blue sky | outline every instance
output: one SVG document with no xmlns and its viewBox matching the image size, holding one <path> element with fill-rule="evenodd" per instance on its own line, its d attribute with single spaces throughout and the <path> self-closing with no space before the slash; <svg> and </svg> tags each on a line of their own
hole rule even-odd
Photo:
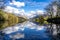
<svg viewBox="0 0 60 40">
<path fill-rule="evenodd" d="M 21 0 L 23 1 L 19 0 L 17 0 L 15 1 L 25 2 L 25 6 L 23 7 L 26 11 L 26 9 L 29 10 L 27 9 L 31 10 L 35 10 L 38 9 L 43 10 L 46 5 L 52 1 L 53 0 Z"/>
<path fill-rule="evenodd" d="M 20 10 L 22 9 L 27 13 L 31 11 L 41 10 L 44 11 L 44 8 L 53 0 L 6 0 L 6 2 L 7 4 L 5 5 L 16 8 Z"/>
</svg>

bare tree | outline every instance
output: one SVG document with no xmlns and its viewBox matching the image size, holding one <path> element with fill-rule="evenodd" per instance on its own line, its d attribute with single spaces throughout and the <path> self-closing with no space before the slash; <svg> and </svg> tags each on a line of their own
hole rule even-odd
<svg viewBox="0 0 60 40">
<path fill-rule="evenodd" d="M 55 0 L 52 2 L 48 5 L 47 5 L 45 9 L 49 16 L 50 14 L 51 18 L 54 14 L 57 18 L 58 15 L 60 15 L 60 0 Z M 53 10 L 56 10 L 56 16 L 54 13 L 55 11 Z M 54 7 L 55 7 L 55 8 L 54 9 Z"/>
</svg>

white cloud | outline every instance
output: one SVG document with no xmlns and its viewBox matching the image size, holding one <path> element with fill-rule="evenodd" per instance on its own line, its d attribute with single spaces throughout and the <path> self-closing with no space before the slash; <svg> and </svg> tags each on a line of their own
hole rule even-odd
<svg viewBox="0 0 60 40">
<path fill-rule="evenodd" d="M 19 10 L 16 8 L 9 6 L 7 6 L 4 11 L 12 13 L 19 13 Z"/>
<path fill-rule="evenodd" d="M 14 15 L 22 17 L 27 18 L 26 15 L 25 10 L 23 9 L 19 9 L 14 7 L 8 6 L 6 6 L 4 10 L 6 12 L 16 14 Z"/>
<path fill-rule="evenodd" d="M 9 6 L 7 6 L 4 10 L 5 12 L 12 13 L 17 15 L 18 13 L 18 16 L 23 15 L 24 15 L 25 12 L 24 9 L 19 9 Z"/>
<path fill-rule="evenodd" d="M 37 10 L 36 13 L 40 15 L 45 13 L 44 12 L 44 11 L 41 10 Z"/>
<path fill-rule="evenodd" d="M 28 19 L 29 18 L 34 18 L 32 17 L 37 16 L 32 14 L 27 14 Z"/>
<path fill-rule="evenodd" d="M 10 4 L 10 5 L 14 5 L 18 7 L 26 6 L 25 5 L 25 3 L 23 2 L 21 2 L 13 0 Z"/>
<path fill-rule="evenodd" d="M 29 12 L 35 14 L 35 11 L 34 11 Z"/>
<path fill-rule="evenodd" d="M 44 11 L 42 10 L 38 10 L 34 11 L 29 11 L 31 12 L 26 14 L 28 18 L 31 18 L 36 16 L 37 15 L 43 15 L 44 13 Z"/>
</svg>

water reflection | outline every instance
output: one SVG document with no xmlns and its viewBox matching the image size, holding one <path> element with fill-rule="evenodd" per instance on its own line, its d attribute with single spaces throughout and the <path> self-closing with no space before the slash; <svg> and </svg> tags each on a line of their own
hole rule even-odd
<svg viewBox="0 0 60 40">
<path fill-rule="evenodd" d="M 9 37 L 13 39 L 17 39 L 24 38 L 24 34 L 22 33 L 18 33 L 18 32 L 14 34 L 9 36 Z"/>
<path fill-rule="evenodd" d="M 28 21 L 24 23 L 22 24 L 24 25 L 20 24 L 20 23 L 10 27 L 8 27 L 2 30 L 2 33 L 4 33 L 3 37 L 4 35 L 4 39 L 8 40 L 15 39 L 13 40 L 17 39 L 26 40 L 24 39 L 29 40 L 36 40 L 34 39 L 38 40 L 42 39 L 41 40 L 47 39 L 45 40 L 50 40 L 50 39 L 47 33 L 45 32 L 46 30 L 45 26 L 40 26 Z M 17 36 L 18 36 L 18 37 L 17 38 Z"/>
<path fill-rule="evenodd" d="M 0 26 L 0 30 L 1 30 L 8 27 L 9 26 L 15 26 L 13 25 L 17 23 L 12 23 L 7 21 L 3 21 L 3 23 L 1 20 Z"/>
<path fill-rule="evenodd" d="M 48 33 L 49 31 L 50 35 L 52 35 L 53 40 L 60 40 L 60 36 L 59 38 L 60 34 L 60 25 L 58 24 L 54 24 L 52 23 L 47 26 L 47 30 L 49 30 Z M 59 36 L 58 37 L 58 35 L 59 35 Z"/>
<path fill-rule="evenodd" d="M 15 24 L 17 25 L 10 26 L 6 28 L 1 31 L 1 35 L 0 35 L 2 38 L 0 39 L 7 40 L 16 40 L 14 39 L 19 40 L 52 40 L 53 39 L 54 40 L 60 37 L 58 36 L 60 31 L 59 27 L 60 29 L 60 25 L 51 23 L 42 25 L 38 25 L 33 23 L 29 21 L 27 21 L 23 23 L 21 24 L 22 23 Z M 4 22 L 2 23 L 3 25 L 1 26 L 5 26 L 9 23 L 8 22 Z M 3 35 L 2 36 L 2 34 L 3 34 Z M 6 25 L 5 25 L 5 24 L 6 24 Z"/>
</svg>

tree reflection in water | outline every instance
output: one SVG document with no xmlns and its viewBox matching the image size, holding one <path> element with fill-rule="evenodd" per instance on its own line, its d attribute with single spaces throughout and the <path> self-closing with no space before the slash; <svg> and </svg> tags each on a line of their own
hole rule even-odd
<svg viewBox="0 0 60 40">
<path fill-rule="evenodd" d="M 55 18 L 48 19 L 47 21 L 49 22 L 49 26 L 47 27 L 49 30 L 49 31 L 53 38 L 53 40 L 60 40 L 60 36 L 59 38 L 60 34 L 60 18 L 59 17 L 55 17 Z M 58 37 L 58 35 L 59 35 L 59 36 Z"/>
<path fill-rule="evenodd" d="M 52 38 L 53 40 L 59 40 L 60 37 L 59 36 L 60 35 L 60 25 L 59 24 L 53 24 L 52 22 L 47 24 L 46 24 L 43 22 L 43 24 L 44 26 L 40 25 L 39 26 L 38 25 L 28 21 L 28 22 L 24 23 L 25 24 L 23 27 L 23 24 L 21 25 L 21 24 L 17 24 L 17 26 L 16 25 L 15 26 L 14 25 L 10 27 L 8 27 L 6 29 L 8 34 L 9 28 L 12 28 L 12 29 L 9 30 L 13 33 L 9 35 L 12 35 L 10 37 L 15 38 L 17 35 L 20 35 L 19 37 L 16 38 L 18 38 L 21 37 L 22 34 L 20 34 L 19 33 L 17 34 L 17 32 L 16 31 L 23 32 L 24 33 L 25 32 L 25 35 L 27 35 L 27 37 L 29 36 L 29 38 L 25 38 L 25 39 L 29 39 L 31 37 L 35 39 L 36 38 L 38 39 L 42 37 L 42 39 L 45 38 L 46 35 L 48 39 L 50 35 L 50 38 Z M 4 28 L 5 26 L 9 26 L 10 24 L 9 25 L 7 21 L 3 22 L 2 21 L 0 22 L 0 27 L 3 27 Z M 1 34 L 0 33 L 1 37 L 3 37 L 3 39 L 6 39 L 6 36 L 5 36 L 6 34 L 5 33 L 6 31 L 4 29 L 2 30 Z M 42 32 L 42 34 L 40 33 L 42 31 L 42 29 L 46 28 L 46 30 L 44 32 Z M 25 28 L 27 28 L 26 30 Z M 14 30 L 16 30 L 15 32 Z M 36 30 L 38 30 L 37 32 Z M 3 31 L 5 31 L 4 33 Z M 15 34 L 14 36 L 13 34 Z M 37 22 L 39 21 L 40 22 L 39 20 Z M 15 29 L 15 28 L 17 28 Z M 41 28 L 43 28 L 41 29 Z M 14 31 L 14 33 L 13 32 Z M 28 31 L 26 32 L 26 31 Z M 29 32 L 29 31 L 31 31 Z M 33 33 L 33 32 L 35 32 Z M 35 33 L 37 33 L 35 34 Z M 32 36 L 32 35 L 34 35 Z M 40 23 L 39 23 L 40 24 Z M 26 26 L 25 25 L 26 25 Z M 32 25 L 33 25 L 33 26 Z M 25 26 L 25 27 L 24 27 Z M 14 28 L 14 29 L 13 28 Z M 34 31 L 33 30 L 34 30 Z M 41 31 L 40 31 L 41 30 Z M 16 33 L 16 34 L 15 33 Z M 23 34 L 24 35 L 24 34 Z M 39 35 L 38 34 L 39 34 Z M 40 34 L 41 34 L 41 35 Z M 12 37 L 13 36 L 13 37 Z"/>
</svg>

